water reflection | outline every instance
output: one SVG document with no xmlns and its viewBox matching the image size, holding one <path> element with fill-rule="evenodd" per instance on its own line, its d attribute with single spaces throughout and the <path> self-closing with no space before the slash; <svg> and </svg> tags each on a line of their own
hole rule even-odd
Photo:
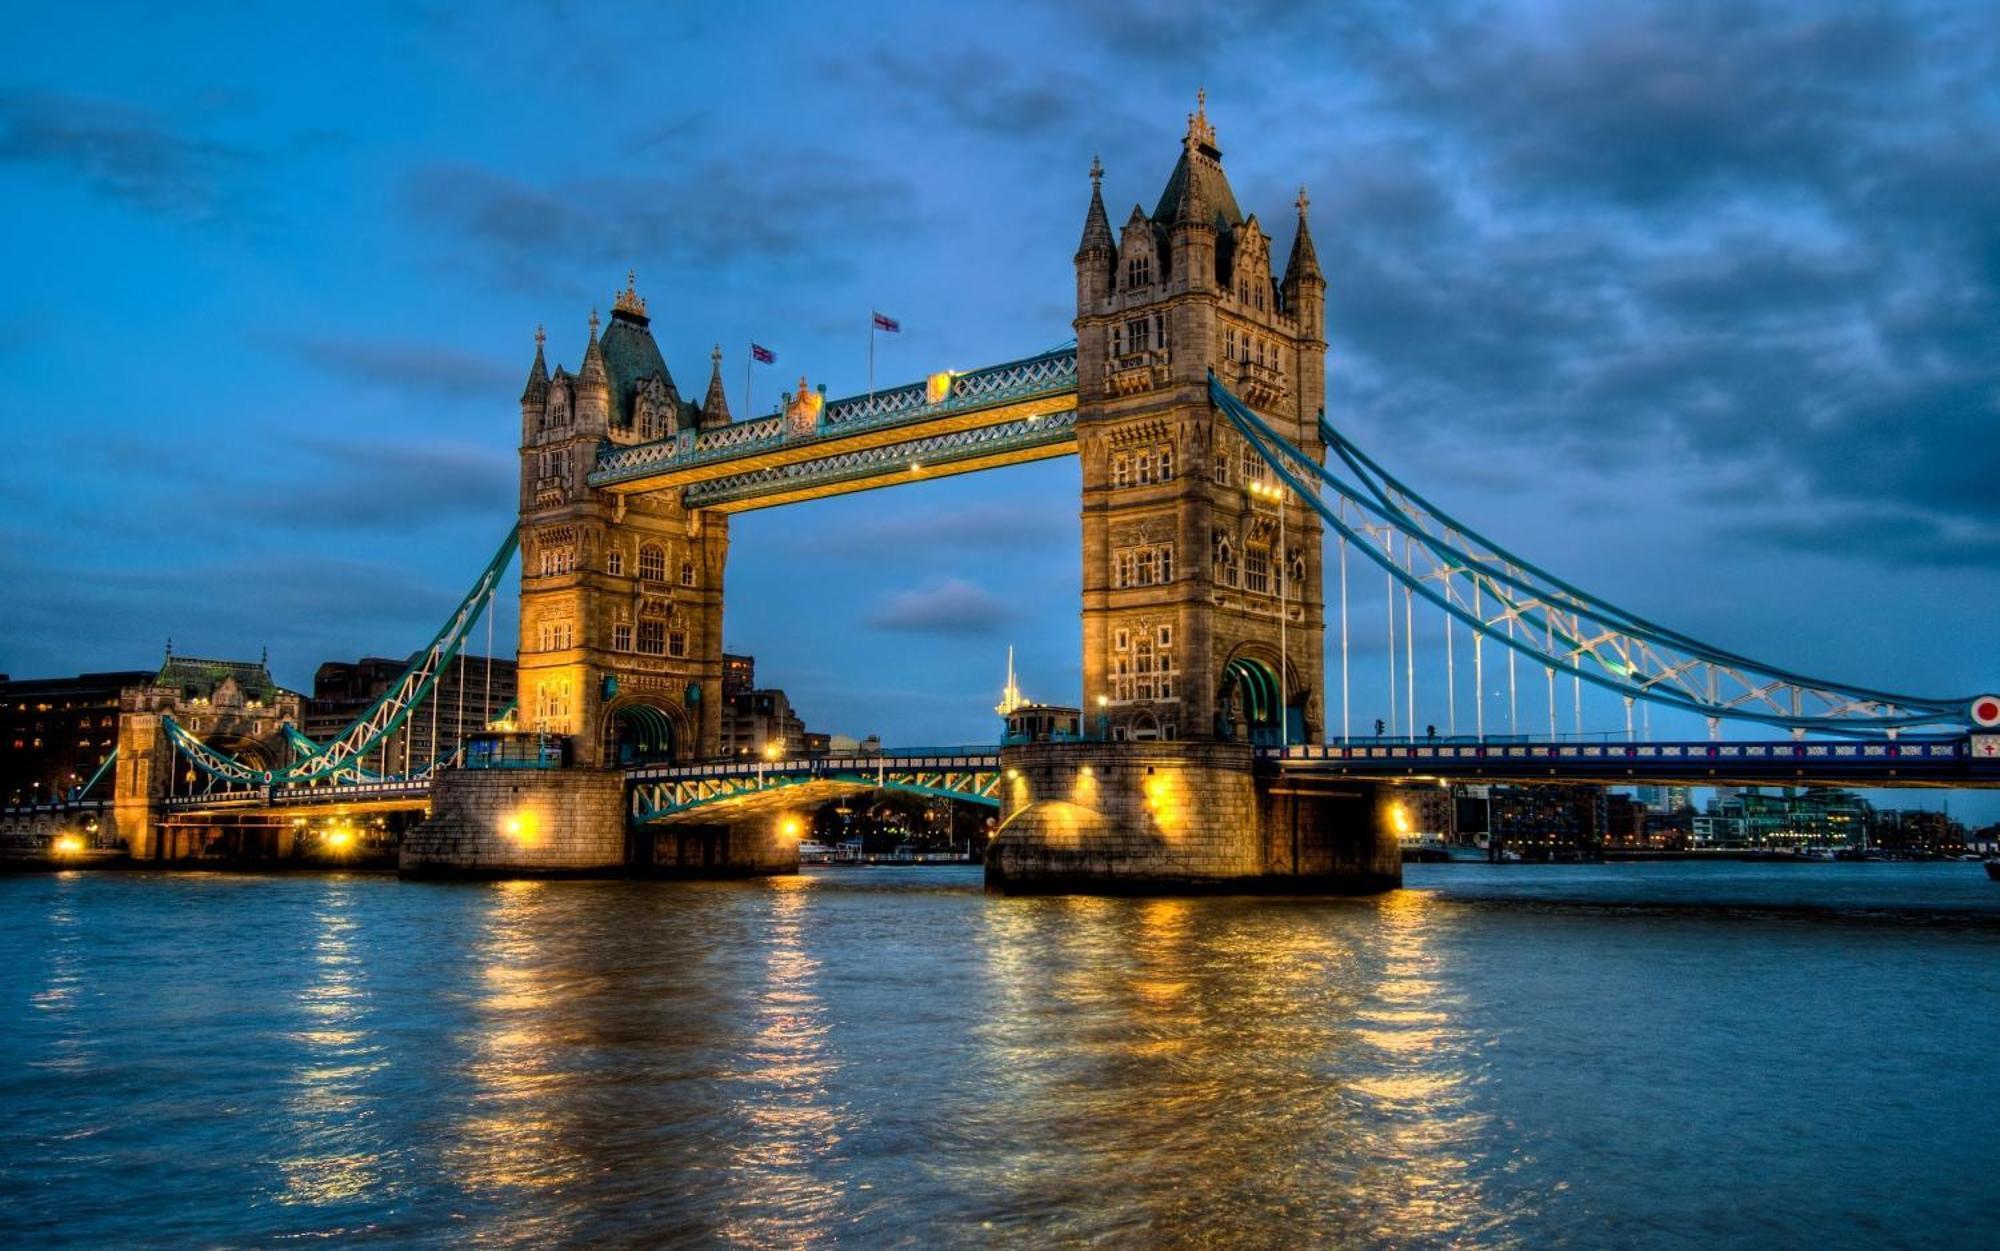
<svg viewBox="0 0 2000 1251">
<path fill-rule="evenodd" d="M 1379 904 L 1306 904 L 1220 900 L 1018 900 L 986 910 L 980 947 L 999 1010 L 978 1028 L 991 1105 L 968 1110 L 967 1167 L 955 1180 L 981 1195 L 984 1228 L 1068 1239 L 1170 1239 L 1187 1230 L 1256 1230 L 1251 1242 L 1444 1243 L 1493 1223 L 1478 1187 L 1467 1179 L 1471 1141 L 1487 1127 L 1467 1105 L 1478 1058 L 1453 1020 L 1458 1005 L 1439 985 L 1423 899 L 1397 897 Z"/>
<path fill-rule="evenodd" d="M 28 999 L 34 1014 L 33 1029 L 44 1040 L 29 1061 L 30 1067 L 80 1077 L 89 1069 L 94 1050 L 94 1034 L 79 1016 L 89 971 L 85 948 L 86 933 L 78 902 L 82 874 L 72 871 L 55 874 L 53 892 L 46 916 L 44 972 L 39 986 Z"/>
<path fill-rule="evenodd" d="M 288 1204 L 328 1204 L 374 1194 L 383 1182 L 381 1167 L 384 1146 L 378 1137 L 373 1081 L 389 1062 L 384 1048 L 372 1028 L 368 975 L 359 949 L 354 882 L 334 879 L 319 892 L 310 920 L 313 934 L 305 978 L 294 999 L 300 1024 L 285 1037 L 299 1049 L 300 1059 L 287 1079 L 286 1111 L 291 1121 L 290 1154 L 277 1163 L 285 1184 L 278 1201 Z"/>
<path fill-rule="evenodd" d="M 837 1171 L 826 1166 L 837 1157 L 843 1140 L 842 1120 L 830 1089 L 837 1080 L 837 1062 L 828 1045 L 831 1026 L 820 992 L 821 962 L 811 948 L 815 880 L 796 876 L 769 883 L 768 917 L 761 933 L 761 977 L 749 1007 L 751 1030 L 741 1055 L 725 1075 L 736 1091 L 731 1101 L 736 1126 L 726 1147 L 734 1193 L 719 1234 L 748 1245 L 802 1245 L 823 1240 L 836 1229 L 835 1216 L 845 1189 Z"/>
</svg>

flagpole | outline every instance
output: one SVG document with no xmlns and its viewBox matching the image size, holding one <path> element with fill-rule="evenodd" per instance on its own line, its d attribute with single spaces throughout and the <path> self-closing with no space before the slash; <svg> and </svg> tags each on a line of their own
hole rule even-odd
<svg viewBox="0 0 2000 1251">
<path fill-rule="evenodd" d="M 751 401 L 751 375 L 755 354 L 754 349 L 756 344 L 752 343 L 749 351 L 746 351 L 746 380 L 745 397 L 743 411 L 743 420 L 750 420 L 755 416 Z"/>
<path fill-rule="evenodd" d="M 871 408 L 874 395 L 874 383 L 873 379 L 874 365 L 874 346 L 876 327 L 875 315 L 871 308 L 868 362 L 868 391 Z"/>
</svg>

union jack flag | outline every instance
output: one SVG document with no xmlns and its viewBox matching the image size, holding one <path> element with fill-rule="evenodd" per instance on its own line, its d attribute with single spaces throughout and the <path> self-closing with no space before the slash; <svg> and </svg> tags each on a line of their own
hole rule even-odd
<svg viewBox="0 0 2000 1251">
<path fill-rule="evenodd" d="M 752 358 L 758 363 L 774 364 L 776 359 L 774 351 L 753 342 L 750 346 Z"/>
<path fill-rule="evenodd" d="M 878 312 L 873 312 L 873 328 L 886 332 L 895 333 L 900 333 L 900 322 Z"/>
</svg>

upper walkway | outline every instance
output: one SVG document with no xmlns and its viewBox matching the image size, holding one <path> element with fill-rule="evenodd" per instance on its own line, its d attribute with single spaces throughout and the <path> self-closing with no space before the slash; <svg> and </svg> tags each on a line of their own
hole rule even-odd
<svg viewBox="0 0 2000 1251">
<path fill-rule="evenodd" d="M 938 477 L 1071 454 L 1075 448 L 1077 358 L 1074 346 L 961 374 L 941 373 L 927 380 L 842 399 L 809 402 L 784 412 L 605 452 L 589 478 L 590 485 L 619 495 L 683 489 L 686 506 L 736 512 L 863 490 L 926 477 Z"/>
</svg>

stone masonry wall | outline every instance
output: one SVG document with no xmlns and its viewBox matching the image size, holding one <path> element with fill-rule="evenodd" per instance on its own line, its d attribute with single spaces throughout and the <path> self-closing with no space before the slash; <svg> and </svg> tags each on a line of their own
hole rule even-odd
<svg viewBox="0 0 2000 1251">
<path fill-rule="evenodd" d="M 434 784 L 432 818 L 409 832 L 402 843 L 400 869 L 406 875 L 506 877 L 623 872 L 628 861 L 623 775 L 613 770 L 566 769 L 562 770 L 451 770 L 441 773 Z"/>
</svg>

